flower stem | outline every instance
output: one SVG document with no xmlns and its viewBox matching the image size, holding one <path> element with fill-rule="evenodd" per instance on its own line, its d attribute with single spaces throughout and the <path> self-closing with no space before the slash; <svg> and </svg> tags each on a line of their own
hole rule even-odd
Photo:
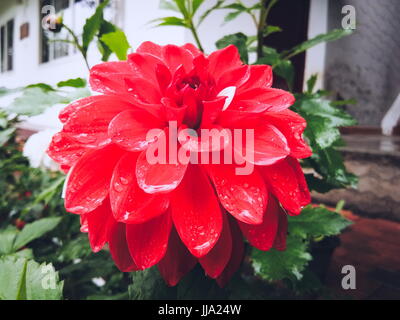
<svg viewBox="0 0 400 320">
<path fill-rule="evenodd" d="M 192 19 L 189 23 L 189 28 L 191 31 L 193 36 L 200 51 L 202 51 L 204 54 L 204 50 L 201 44 L 201 42 L 198 35 L 197 31 L 194 25 Z"/>
<path fill-rule="evenodd" d="M 261 0 L 260 20 L 259 21 L 257 31 L 257 38 L 258 42 L 257 47 L 257 58 L 259 59 L 263 57 L 264 35 L 265 28 L 267 27 L 267 20 L 270 12 L 273 7 L 278 1 L 279 0 Z"/>
<path fill-rule="evenodd" d="M 78 49 L 82 56 L 89 71 L 90 71 L 90 66 L 87 59 L 87 55 L 85 51 L 81 45 L 80 46 L 79 40 L 75 33 L 72 31 L 73 30 L 66 25 L 64 23 L 63 26 L 73 38 L 73 42 L 76 48 Z"/>
</svg>

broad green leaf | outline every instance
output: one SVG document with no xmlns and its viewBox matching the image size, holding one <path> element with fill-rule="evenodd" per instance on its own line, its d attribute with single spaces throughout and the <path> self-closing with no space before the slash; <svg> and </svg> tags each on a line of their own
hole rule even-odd
<svg viewBox="0 0 400 320">
<path fill-rule="evenodd" d="M 86 87 L 87 83 L 85 79 L 79 78 L 75 78 L 77 79 L 71 79 L 64 81 L 59 82 L 57 85 L 59 88 L 63 87 L 67 87 L 82 88 Z"/>
<path fill-rule="evenodd" d="M 304 239 L 310 238 L 314 238 L 322 236 L 330 236 L 337 235 L 348 226 L 352 224 L 349 220 L 346 219 L 336 212 L 329 210 L 325 207 L 321 206 L 317 207 L 307 206 L 298 217 L 288 217 L 289 223 L 289 232 Z"/>
<path fill-rule="evenodd" d="M 18 230 L 14 227 L 8 227 L 8 228 L 4 230 L 0 230 L 0 256 L 12 253 L 13 249 L 13 245 L 18 232 Z"/>
<path fill-rule="evenodd" d="M 333 41 L 338 40 L 353 33 L 353 31 L 351 30 L 339 29 L 335 29 L 330 32 L 325 34 L 321 34 L 307 41 L 306 41 L 290 50 L 286 56 L 288 57 L 292 57 L 305 51 L 321 43 Z"/>
<path fill-rule="evenodd" d="M 228 35 L 224 37 L 216 42 L 216 46 L 219 50 L 220 49 L 224 48 L 232 44 L 236 46 L 238 48 L 242 61 L 247 64 L 248 62 L 248 57 L 247 40 L 247 36 L 242 33 L 238 33 L 234 34 Z"/>
<path fill-rule="evenodd" d="M 42 236 L 48 232 L 54 229 L 60 222 L 62 218 L 56 217 L 50 218 L 45 218 L 29 224 L 27 224 L 17 236 L 15 240 L 13 248 L 17 250 L 32 241 Z"/>
<path fill-rule="evenodd" d="M 159 273 L 157 268 L 153 267 L 154 268 L 147 269 L 143 271 L 134 272 L 132 275 L 133 283 L 129 287 L 129 295 L 131 300 L 158 300 L 167 299 L 171 297 L 175 290 L 174 288 L 170 288 L 166 286 L 164 281 L 161 277 Z"/>
<path fill-rule="evenodd" d="M 253 267 L 256 275 L 266 280 L 271 281 L 286 279 L 296 279 L 298 280 L 302 278 L 302 272 L 312 258 L 308 251 L 308 245 L 303 239 L 297 236 L 289 235 L 287 238 L 287 249 L 284 251 L 279 251 L 272 249 L 269 251 L 265 252 L 255 249 L 252 250 L 251 258 Z"/>
<path fill-rule="evenodd" d="M 0 147 L 2 147 L 12 138 L 14 133 L 17 130 L 14 128 L 8 128 L 10 129 L 2 130 L 0 132 Z"/>
<path fill-rule="evenodd" d="M 126 60 L 128 51 L 131 47 L 128 41 L 124 32 L 120 30 L 118 30 L 115 32 L 105 34 L 101 37 L 101 41 L 105 43 L 109 48 L 110 50 L 116 54 L 119 60 Z"/>
<path fill-rule="evenodd" d="M 62 299 L 63 289 L 63 281 L 60 282 L 58 273 L 51 264 L 46 264 L 44 263 L 40 265 L 36 262 L 32 260 L 27 262 L 26 273 L 26 282 L 25 286 L 26 290 L 26 300 L 58 300 Z"/>
<path fill-rule="evenodd" d="M 53 87 L 47 84 L 43 83 L 38 83 L 36 84 L 32 84 L 25 87 L 25 88 L 29 89 L 30 88 L 39 88 L 46 92 L 52 91 L 56 91 Z"/>
<path fill-rule="evenodd" d="M 308 125 L 304 134 L 308 137 L 314 137 L 315 141 L 319 148 L 324 149 L 329 147 L 333 145 L 340 137 L 340 133 L 337 127 L 333 126 L 330 119 L 324 117 L 313 115 L 309 115 L 307 118 L 307 123 Z"/>
<path fill-rule="evenodd" d="M 99 31 L 102 23 L 103 21 L 103 14 L 104 8 L 108 5 L 109 1 L 110 0 L 105 0 L 104 2 L 99 5 L 96 9 L 95 13 L 89 18 L 87 19 L 83 29 L 82 42 L 82 47 L 84 51 L 85 55 L 86 54 L 90 44 L 93 40 L 96 35 Z"/>
<path fill-rule="evenodd" d="M 110 49 L 105 43 L 101 41 L 101 37 L 105 34 L 117 31 L 118 29 L 115 25 L 105 20 L 103 20 L 102 24 L 101 24 L 99 32 L 98 37 L 99 38 L 97 44 L 99 50 L 102 55 L 102 61 L 106 62 L 107 61 L 108 61 L 112 53 Z"/>
<path fill-rule="evenodd" d="M 309 99 L 308 98 L 300 100 L 300 107 L 299 107 L 301 111 L 310 115 L 318 116 L 329 119 L 331 122 L 332 126 L 338 127 L 343 126 L 350 126 L 356 124 L 355 120 L 347 113 L 340 109 L 332 106 L 330 101 L 326 99 L 320 98 L 311 98 Z"/>
<path fill-rule="evenodd" d="M 22 292 L 25 284 L 25 277 L 27 260 L 23 258 L 18 258 L 10 256 L 0 258 L 0 300 L 12 300 L 25 299 L 26 295 L 26 292 Z"/>
<path fill-rule="evenodd" d="M 20 97 L 17 97 L 11 105 L 6 108 L 10 111 L 22 115 L 27 115 L 31 116 L 40 114 L 49 107 L 59 103 L 68 103 L 64 97 L 55 92 L 47 92 L 42 90 L 41 88 L 36 87 L 32 88 L 25 89 Z"/>
<path fill-rule="evenodd" d="M 58 300 L 62 299 L 63 283 L 59 281 L 59 277 L 57 272 L 55 272 L 54 267 L 50 264 L 42 264 L 40 266 L 37 262 L 23 258 L 19 258 L 14 256 L 7 256 L 0 259 L 0 300 Z"/>
<path fill-rule="evenodd" d="M 295 72 L 294 66 L 290 60 L 282 60 L 280 61 L 274 65 L 274 73 L 284 79 L 287 83 L 290 90 L 292 90 L 294 80 Z"/>
</svg>

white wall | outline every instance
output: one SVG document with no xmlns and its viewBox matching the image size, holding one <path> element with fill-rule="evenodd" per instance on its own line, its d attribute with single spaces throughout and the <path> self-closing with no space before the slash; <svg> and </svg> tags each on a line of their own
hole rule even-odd
<svg viewBox="0 0 400 320">
<path fill-rule="evenodd" d="M 54 84 L 62 80 L 77 77 L 87 78 L 87 71 L 81 57 L 78 53 L 43 64 L 39 63 L 40 41 L 39 30 L 40 26 L 39 15 L 39 0 L 23 0 L 19 5 L 17 0 L 0 3 L 0 22 L 2 23 L 12 18 L 15 18 L 14 51 L 14 70 L 0 75 L 0 86 L 11 88 L 39 82 Z M 115 21 L 124 29 L 133 48 L 137 48 L 143 41 L 151 41 L 161 44 L 171 43 L 180 45 L 189 42 L 194 42 L 190 31 L 179 27 L 164 27 L 154 28 L 147 23 L 156 18 L 176 13 L 159 9 L 159 0 L 118 0 L 116 5 L 119 11 Z M 255 34 L 255 30 L 250 18 L 244 14 L 233 22 L 222 25 L 226 10 L 212 13 L 199 30 L 199 34 L 206 52 L 211 52 L 216 49 L 214 43 L 224 35 L 241 31 L 247 34 Z M 30 25 L 30 33 L 28 38 L 20 41 L 19 27 L 27 21 Z M 78 31 L 85 20 L 85 13 L 80 12 L 75 17 L 74 28 Z M 91 48 L 89 56 L 89 60 L 92 65 L 100 61 L 96 48 Z M 215 4 L 216 0 L 206 0 L 202 11 Z M 254 4 L 258 0 L 244 0 L 245 4 Z"/>
</svg>

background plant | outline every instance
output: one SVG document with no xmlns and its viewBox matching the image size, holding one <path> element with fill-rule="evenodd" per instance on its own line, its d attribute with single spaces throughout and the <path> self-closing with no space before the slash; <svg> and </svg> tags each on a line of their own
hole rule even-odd
<svg viewBox="0 0 400 320">
<path fill-rule="evenodd" d="M 65 177 L 61 174 L 31 168 L 21 152 L 22 142 L 18 141 L 15 127 L 19 119 L 3 112 L 0 116 L 0 252 L 0 299 L 140 299 L 254 299 L 303 296 L 330 295 L 309 266 L 313 247 L 325 239 L 338 234 L 351 223 L 338 214 L 343 204 L 339 204 L 336 212 L 321 206 L 307 206 L 299 217 L 289 217 L 288 249 L 284 252 L 272 251 L 264 252 L 248 248 L 246 258 L 241 269 L 225 289 L 219 289 L 198 267 L 175 288 L 167 288 L 155 268 L 129 275 L 121 273 L 115 268 L 106 250 L 92 255 L 86 234 L 79 233 L 79 217 L 66 213 L 60 195 Z M 219 0 L 210 8 L 205 0 L 162 0 L 160 4 L 162 8 L 174 11 L 175 15 L 160 18 L 150 22 L 158 26 L 180 26 L 190 30 L 199 48 L 203 50 L 198 27 L 216 10 L 227 11 L 223 23 L 229 23 L 241 15 L 249 15 L 254 25 L 254 34 L 248 35 L 241 33 L 230 34 L 217 41 L 216 46 L 221 49 L 231 44 L 237 45 L 244 64 L 249 62 L 253 56 L 254 64 L 268 64 L 272 66 L 276 77 L 284 79 L 288 88 L 292 90 L 295 71 L 292 62 L 293 57 L 320 43 L 339 39 L 350 34 L 348 30 L 334 30 L 326 34 L 320 35 L 284 52 L 263 45 L 265 38 L 274 33 L 281 32 L 281 27 L 268 24 L 268 18 L 279 0 L 263 0 L 252 6 L 247 6 L 241 1 L 230 2 Z M 310 189 L 323 193 L 338 188 L 356 187 L 357 178 L 346 170 L 338 147 L 343 145 L 339 127 L 352 125 L 356 122 L 340 107 L 353 101 L 330 101 L 328 92 L 314 90 L 316 76 L 312 76 L 304 92 L 294 92 L 297 102 L 292 108 L 306 119 L 308 124 L 305 135 L 313 151 L 313 156 L 303 161 L 302 166 L 308 170 L 307 178 Z M 123 31 L 104 19 L 103 11 L 109 1 L 104 1 L 86 22 L 81 34 L 75 34 L 67 25 L 62 25 L 72 37 L 71 43 L 78 49 L 86 65 L 90 67 L 87 58 L 90 45 L 95 42 L 104 62 L 114 53 L 121 60 L 126 59 L 130 46 Z M 21 115 L 39 114 L 52 105 L 60 103 L 66 104 L 78 98 L 90 95 L 86 80 L 78 78 L 59 82 L 56 87 L 41 83 L 13 90 L 0 89 L 0 95 L 22 91 L 20 95 L 8 109 Z M 57 288 L 51 291 L 42 290 L 38 283 L 42 281 L 38 270 L 50 266 Z"/>
</svg>

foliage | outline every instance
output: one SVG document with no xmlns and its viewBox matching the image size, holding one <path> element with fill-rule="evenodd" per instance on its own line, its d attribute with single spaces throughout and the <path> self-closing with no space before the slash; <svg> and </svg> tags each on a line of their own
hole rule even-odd
<svg viewBox="0 0 400 320">
<path fill-rule="evenodd" d="M 0 120 L 0 299 L 136 299 L 262 299 L 292 296 L 293 291 L 314 290 L 317 282 L 308 265 L 312 258 L 311 251 L 313 244 L 323 238 L 337 235 L 350 224 L 337 213 L 322 206 L 305 208 L 299 217 L 289 217 L 289 230 L 287 250 L 283 252 L 273 250 L 264 253 L 256 249 L 248 250 L 250 260 L 245 262 L 243 267 L 226 288 L 221 289 L 198 268 L 184 278 L 176 288 L 169 288 L 164 285 L 156 268 L 127 275 L 118 271 L 106 250 L 92 255 L 86 235 L 79 232 L 79 217 L 66 213 L 60 196 L 65 177 L 61 174 L 31 168 L 21 152 L 22 144 L 17 138 L 15 126 L 19 120 L 1 112 Z M 232 43 L 237 46 L 244 63 L 265 64 L 272 65 L 275 75 L 285 80 L 289 89 L 293 88 L 295 73 L 291 58 L 320 43 L 339 39 L 350 34 L 350 31 L 334 30 L 324 35 L 320 35 L 284 52 L 263 45 L 262 39 L 283 30 L 278 26 L 267 25 L 268 17 L 278 0 L 263 1 L 253 6 L 247 6 L 240 1 L 227 4 L 225 0 L 219 0 L 210 8 L 205 7 L 209 2 L 202 0 L 162 0 L 160 6 L 174 14 L 152 21 L 157 26 L 173 26 L 184 27 L 190 30 L 199 48 L 203 50 L 197 29 L 214 10 L 226 10 L 225 24 L 244 14 L 250 15 L 256 29 L 252 36 L 239 33 L 228 35 L 217 41 L 216 46 L 221 49 Z M 310 188 L 319 192 L 326 192 L 335 188 L 355 187 L 357 178 L 346 170 L 338 147 L 342 145 L 339 128 L 355 124 L 354 120 L 340 107 L 353 101 L 330 101 L 326 92 L 313 90 L 317 79 L 314 75 L 308 82 L 308 87 L 304 92 L 296 93 L 296 103 L 292 108 L 309 122 L 305 135 L 313 150 L 313 156 L 303 161 L 302 166 L 314 171 L 306 177 Z M 0 88 L 0 96 L 18 92 L 22 93 L 7 110 L 22 115 L 35 115 L 58 103 L 67 103 L 90 94 L 85 79 L 77 78 L 59 82 L 56 86 L 40 83 L 13 90 Z M 73 43 L 81 54 L 86 64 L 90 68 L 87 58 L 89 48 L 95 41 L 104 61 L 108 61 L 113 53 L 121 60 L 126 60 L 130 45 L 124 32 L 104 18 L 103 10 L 109 4 L 108 0 L 98 6 L 93 14 L 86 22 L 81 35 L 77 35 L 68 26 L 63 25 L 73 38 Z M 53 290 L 47 290 L 42 287 L 45 275 L 54 280 Z M 43 268 L 48 270 L 49 274 L 41 274 Z"/>
</svg>

